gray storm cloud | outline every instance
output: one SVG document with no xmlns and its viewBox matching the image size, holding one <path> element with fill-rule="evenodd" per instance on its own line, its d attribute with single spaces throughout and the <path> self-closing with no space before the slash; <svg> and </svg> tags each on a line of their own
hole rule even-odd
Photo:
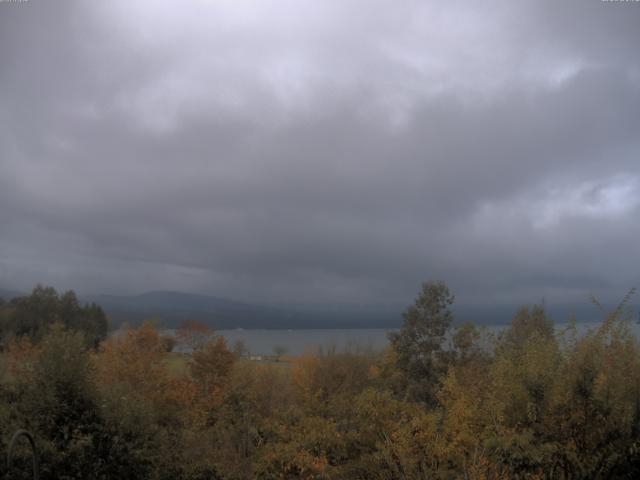
<svg viewBox="0 0 640 480">
<path fill-rule="evenodd" d="M 462 301 L 534 301 L 540 298 L 576 298 L 589 292 L 618 296 L 639 281 L 640 216 L 640 5 L 633 2 L 443 2 L 331 1 L 49 2 L 32 0 L 25 3 L 0 3 L 0 287 L 27 289 L 38 281 L 85 292 L 137 292 L 154 289 L 184 290 L 258 301 L 393 303 L 410 300 L 423 279 L 447 280 Z"/>
</svg>

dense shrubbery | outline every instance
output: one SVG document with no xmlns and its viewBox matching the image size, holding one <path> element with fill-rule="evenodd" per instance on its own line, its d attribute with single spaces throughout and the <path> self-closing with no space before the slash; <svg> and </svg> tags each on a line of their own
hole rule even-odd
<svg viewBox="0 0 640 480">
<path fill-rule="evenodd" d="M 23 426 L 34 432 L 43 453 L 43 479 L 366 479 L 637 478 L 640 472 L 640 347 L 619 309 L 607 317 L 597 330 L 578 336 L 574 327 L 557 333 L 541 307 L 523 308 L 514 318 L 511 327 L 493 339 L 468 324 L 452 330 L 449 306 L 453 298 L 443 284 L 426 284 L 415 305 L 405 313 L 405 328 L 391 338 L 391 348 L 380 354 L 353 352 L 311 354 L 270 365 L 236 359 L 221 338 L 200 347 L 182 370 L 167 368 L 171 356 L 158 332 L 148 324 L 104 342 L 98 351 L 87 350 L 83 335 L 60 323 L 49 327 L 43 337 L 14 339 L 7 353 L 0 397 L 0 428 L 5 434 Z"/>
</svg>

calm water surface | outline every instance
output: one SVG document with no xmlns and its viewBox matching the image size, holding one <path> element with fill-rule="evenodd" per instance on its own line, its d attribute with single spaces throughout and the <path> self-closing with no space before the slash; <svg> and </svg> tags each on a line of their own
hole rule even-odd
<svg viewBox="0 0 640 480">
<path fill-rule="evenodd" d="M 236 329 L 234 330 L 220 330 L 216 332 L 224 337 L 231 349 L 237 340 L 242 340 L 252 355 L 272 355 L 274 347 L 279 346 L 286 348 L 288 354 L 298 355 L 308 351 L 317 351 L 318 348 L 327 349 L 335 347 L 339 352 L 349 348 L 372 349 L 379 350 L 384 349 L 388 343 L 386 334 L 394 329 L 316 329 L 294 330 L 250 330 Z"/>
<path fill-rule="evenodd" d="M 383 350 L 388 344 L 387 333 L 398 329 L 312 329 L 296 330 L 236 329 L 234 330 L 218 330 L 217 333 L 224 336 L 231 349 L 237 340 L 242 340 L 252 355 L 272 355 L 274 347 L 281 346 L 285 348 L 288 354 L 298 355 L 308 351 L 317 351 L 319 347 L 325 350 L 335 347 L 339 351 L 353 348 Z M 578 333 L 585 333 L 588 329 L 598 327 L 600 322 L 586 322 L 577 324 Z M 491 325 L 485 327 L 488 333 L 497 333 L 507 325 Z M 640 339 L 640 325 L 633 323 L 631 327 L 636 336 Z M 555 326 L 558 330 L 566 328 L 566 324 L 560 323 Z"/>
</svg>

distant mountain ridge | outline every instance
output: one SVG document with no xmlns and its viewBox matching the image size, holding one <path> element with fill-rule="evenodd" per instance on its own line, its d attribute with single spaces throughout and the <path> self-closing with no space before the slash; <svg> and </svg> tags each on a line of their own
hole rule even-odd
<svg viewBox="0 0 640 480">
<path fill-rule="evenodd" d="M 399 314 L 395 315 L 391 312 L 326 310 L 308 309 L 301 307 L 277 307 L 254 304 L 218 297 L 171 291 L 153 291 L 137 295 L 84 295 L 79 297 L 82 302 L 94 302 L 102 306 L 115 325 L 125 322 L 137 324 L 145 320 L 156 319 L 164 326 L 174 327 L 186 319 L 202 321 L 217 329 L 252 328 L 278 329 L 323 328 L 350 328 L 395 327 L 399 324 Z"/>
<path fill-rule="evenodd" d="M 7 301 L 11 300 L 13 298 L 18 297 L 24 295 L 24 293 L 19 291 L 4 289 L 0 289 L 0 299 Z"/>
<path fill-rule="evenodd" d="M 353 306 L 337 305 L 315 306 L 283 305 L 273 306 L 256 304 L 213 296 L 173 291 L 152 291 L 136 295 L 110 295 L 106 294 L 78 295 L 82 303 L 94 302 L 101 306 L 110 318 L 114 328 L 125 322 L 136 326 L 147 320 L 156 319 L 163 327 L 172 328 L 178 326 L 184 319 L 197 320 L 205 323 L 216 329 L 286 329 L 359 328 L 398 328 L 402 323 L 402 313 L 407 306 L 383 307 L 373 305 Z M 497 325 L 509 323 L 521 305 L 500 304 L 496 305 L 453 305 L 455 323 L 473 321 L 479 325 Z M 602 314 L 586 299 L 581 303 L 547 305 L 549 315 L 557 323 L 564 323 L 575 313 L 578 322 L 592 322 L 602 320 Z M 27 294 L 14 290 L 0 289 L 0 298 L 6 300 Z M 637 311 L 639 307 L 629 305 Z"/>
</svg>

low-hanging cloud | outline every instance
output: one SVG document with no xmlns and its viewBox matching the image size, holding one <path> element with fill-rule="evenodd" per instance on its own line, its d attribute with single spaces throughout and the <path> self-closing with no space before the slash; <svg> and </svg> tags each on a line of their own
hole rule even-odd
<svg viewBox="0 0 640 480">
<path fill-rule="evenodd" d="M 572 299 L 591 291 L 619 295 L 640 279 L 632 260 L 640 253 L 640 58 L 638 54 L 640 7 L 632 2 L 440 2 L 336 1 L 50 2 L 0 3 L 0 287 L 26 289 L 38 281 L 87 292 L 137 292 L 154 289 L 184 290 L 265 302 L 407 303 L 423 279 L 438 278 L 448 281 L 462 301 L 534 301 L 542 297 Z"/>
</svg>

